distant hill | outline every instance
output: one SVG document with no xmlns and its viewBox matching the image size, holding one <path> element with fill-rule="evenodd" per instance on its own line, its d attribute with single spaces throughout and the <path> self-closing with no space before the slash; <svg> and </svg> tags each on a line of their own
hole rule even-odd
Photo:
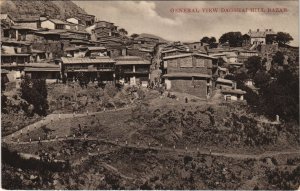
<svg viewBox="0 0 300 191">
<path fill-rule="evenodd" d="M 5 14 L 6 13 L 7 13 L 14 17 L 18 17 L 21 15 L 30 16 L 43 15 L 47 15 L 52 18 L 63 19 L 67 18 L 65 17 L 75 16 L 79 13 L 86 13 L 83 9 L 79 7 L 71 1 L 70 0 L 58 1 L 36 1 L 16 0 L 1 0 L 0 5 L 1 9 L 1 13 Z"/>
<path fill-rule="evenodd" d="M 141 37 L 145 37 L 158 38 L 160 42 L 169 42 L 169 41 L 164 39 L 164 38 L 151 34 L 146 33 L 142 33 L 138 35 Z"/>
</svg>

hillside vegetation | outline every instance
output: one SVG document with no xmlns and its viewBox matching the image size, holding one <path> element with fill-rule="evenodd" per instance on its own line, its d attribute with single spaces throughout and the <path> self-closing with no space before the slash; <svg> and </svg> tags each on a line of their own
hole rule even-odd
<svg viewBox="0 0 300 191">
<path fill-rule="evenodd" d="M 34 3 L 31 1 L 14 0 L 14 1 L 9 0 L 5 0 L 0 4 L 1 6 L 1 13 L 7 13 L 14 17 L 17 17 L 21 15 L 31 16 L 38 15 L 48 15 L 52 17 L 53 18 L 61 19 L 65 19 L 66 17 L 75 16 L 79 13 L 86 13 L 83 9 L 79 7 L 71 1 L 70 0 L 60 1 L 34 1 Z"/>
</svg>

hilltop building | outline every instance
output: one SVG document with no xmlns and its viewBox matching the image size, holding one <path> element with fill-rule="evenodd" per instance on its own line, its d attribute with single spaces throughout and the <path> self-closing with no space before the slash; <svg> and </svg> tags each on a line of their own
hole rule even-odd
<svg viewBox="0 0 300 191">
<path fill-rule="evenodd" d="M 276 33 L 271 29 L 262 30 L 258 29 L 256 31 L 252 31 L 251 28 L 248 33 L 248 34 L 250 37 L 250 42 L 253 46 L 254 43 L 255 45 L 262 44 L 266 44 L 267 42 L 267 38 L 272 37 L 276 37 Z"/>
</svg>

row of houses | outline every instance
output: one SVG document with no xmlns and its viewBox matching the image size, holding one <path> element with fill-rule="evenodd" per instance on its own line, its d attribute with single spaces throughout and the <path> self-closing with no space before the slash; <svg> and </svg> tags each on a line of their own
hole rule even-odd
<svg viewBox="0 0 300 191">
<path fill-rule="evenodd" d="M 90 18 L 85 20 L 78 17 L 69 18 L 64 21 L 41 16 L 29 25 L 25 25 L 22 21 L 10 20 L 7 16 L 4 23 L 8 23 L 3 29 L 1 41 L 1 66 L 7 74 L 13 74 L 16 80 L 23 75 L 27 75 L 35 79 L 41 78 L 52 79 L 65 79 L 73 82 L 81 75 L 87 76 L 90 81 L 99 81 L 105 83 L 114 83 L 119 82 L 128 85 L 140 85 L 145 86 L 149 85 L 152 60 L 155 52 L 159 54 L 161 74 L 161 81 L 167 90 L 188 93 L 206 99 L 212 96 L 215 89 L 221 89 L 225 99 L 242 100 L 245 93 L 236 87 L 236 83 L 225 78 L 230 72 L 231 68 L 241 68 L 249 57 L 259 55 L 258 51 L 252 48 L 231 48 L 223 45 L 213 49 L 208 44 L 200 42 L 185 43 L 175 42 L 170 43 L 162 42 L 157 38 L 141 36 L 134 38 L 129 38 L 124 30 L 118 30 L 118 26 L 110 22 Z M 162 51 L 158 52 L 158 46 L 163 46 Z"/>
<path fill-rule="evenodd" d="M 259 52 L 256 50 L 250 50 L 244 47 L 236 48 L 224 47 L 210 48 L 208 44 L 199 42 L 187 43 L 175 42 L 166 46 L 165 46 L 161 52 L 161 61 L 162 79 L 166 86 L 166 89 L 174 91 L 188 93 L 206 99 L 210 98 L 214 93 L 215 90 L 219 89 L 224 96 L 224 100 L 243 100 L 245 92 L 237 88 L 236 82 L 226 79 L 226 76 L 231 75 L 229 71 L 243 67 L 248 58 L 252 56 L 259 56 Z"/>
</svg>

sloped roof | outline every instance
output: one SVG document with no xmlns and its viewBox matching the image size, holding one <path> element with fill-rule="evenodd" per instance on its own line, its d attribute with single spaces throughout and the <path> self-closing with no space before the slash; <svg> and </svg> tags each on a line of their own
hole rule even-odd
<svg viewBox="0 0 300 191">
<path fill-rule="evenodd" d="M 25 64 L 26 67 L 39 68 L 60 68 L 60 66 L 56 64 L 52 63 L 29 63 Z"/>
<path fill-rule="evenodd" d="M 139 48 L 138 50 L 144 52 L 148 52 L 152 53 L 154 51 L 152 50 L 151 50 L 143 48 Z"/>
<path fill-rule="evenodd" d="M 100 56 L 102 57 L 90 58 L 86 58 L 88 57 L 82 58 L 72 58 L 62 57 L 61 59 L 64 65 L 65 64 L 89 64 L 106 63 L 115 63 L 115 61 L 109 57 L 105 56 Z"/>
<path fill-rule="evenodd" d="M 69 48 L 65 48 L 64 51 L 75 51 L 80 49 L 76 47 L 67 47 Z"/>
<path fill-rule="evenodd" d="M 96 50 L 106 50 L 106 48 L 104 47 L 87 47 L 87 49 L 91 51 Z"/>
<path fill-rule="evenodd" d="M 46 51 L 33 49 L 32 48 L 31 53 L 46 53 L 44 52 Z"/>
<path fill-rule="evenodd" d="M 223 94 L 237 94 L 241 95 L 246 94 L 246 91 L 243 91 L 239 89 L 233 89 L 235 90 L 231 89 L 225 89 L 221 91 Z"/>
<path fill-rule="evenodd" d="M 13 29 L 23 30 L 21 29 L 25 30 L 30 30 L 37 31 L 37 29 L 30 27 L 22 26 L 18 25 L 14 25 L 10 27 Z"/>
<path fill-rule="evenodd" d="M 57 19 L 50 19 L 48 20 L 56 24 L 67 24 L 67 23 L 61 20 Z"/>
<path fill-rule="evenodd" d="M 30 56 L 30 54 L 1 54 L 1 57 L 10 56 Z"/>
<path fill-rule="evenodd" d="M 9 73 L 9 70 L 3 69 L 1 69 L 1 74 L 5 74 Z"/>
<path fill-rule="evenodd" d="M 15 17 L 13 18 L 14 22 L 36 22 L 40 20 L 40 17 L 38 16 L 31 16 L 21 15 L 17 17 Z"/>
<path fill-rule="evenodd" d="M 211 59 L 218 59 L 205 54 L 195 53 L 189 53 L 187 54 L 181 54 L 177 55 L 169 56 L 162 58 L 165 60 L 169 59 L 178 58 L 192 56 L 196 56 L 203 57 Z"/>
<path fill-rule="evenodd" d="M 261 37 L 264 38 L 267 36 L 265 35 L 272 34 L 276 34 L 273 30 L 269 31 L 271 30 L 266 31 L 267 30 L 263 31 L 250 31 L 249 30 L 248 35 L 253 38 L 257 38 Z"/>
<path fill-rule="evenodd" d="M 164 53 L 177 52 L 175 51 L 182 52 L 189 52 L 191 51 L 184 50 L 173 48 L 174 49 L 165 50 L 160 53 Z"/>
<path fill-rule="evenodd" d="M 149 62 L 151 61 L 145 60 L 143 58 L 136 56 L 124 56 L 116 58 L 116 65 L 148 65 L 152 64 Z"/>
<path fill-rule="evenodd" d="M 235 83 L 231 80 L 220 78 L 218 78 L 217 81 L 218 82 L 225 83 L 232 84 Z"/>
<path fill-rule="evenodd" d="M 163 75 L 163 78 L 167 78 L 178 77 L 194 77 L 207 78 L 211 78 L 211 75 L 206 74 L 194 73 L 190 73 L 182 72 L 180 73 L 172 73 Z"/>
</svg>

